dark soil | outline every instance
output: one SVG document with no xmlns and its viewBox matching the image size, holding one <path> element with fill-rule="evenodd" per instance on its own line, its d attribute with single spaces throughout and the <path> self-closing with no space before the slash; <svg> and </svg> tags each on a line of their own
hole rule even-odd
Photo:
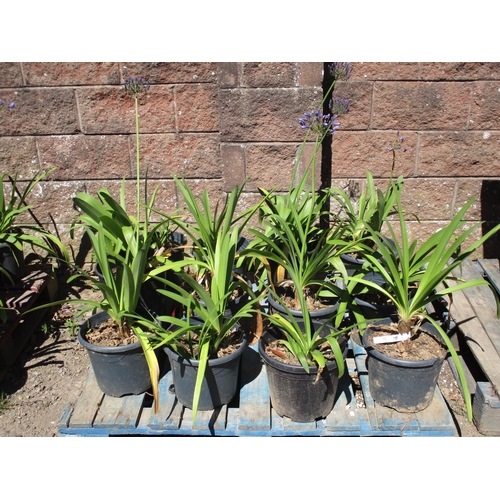
<svg viewBox="0 0 500 500">
<path fill-rule="evenodd" d="M 407 341 L 378 344 L 374 344 L 373 337 L 391 335 L 398 333 L 397 325 L 378 325 L 376 328 L 373 324 L 367 326 L 373 329 L 373 334 L 367 332 L 369 344 L 383 354 L 396 359 L 410 361 L 415 361 L 428 360 L 436 358 L 443 359 L 446 357 L 447 351 L 439 341 L 431 334 L 421 329 Z"/>
</svg>

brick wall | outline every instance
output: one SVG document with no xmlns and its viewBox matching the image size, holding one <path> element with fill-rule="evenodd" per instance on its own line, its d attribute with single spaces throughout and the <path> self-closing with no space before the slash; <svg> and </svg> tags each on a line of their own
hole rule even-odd
<svg viewBox="0 0 500 500">
<path fill-rule="evenodd" d="M 0 97 L 16 101 L 16 109 L 0 112 L 0 160 L 3 172 L 13 174 L 17 169 L 24 180 L 40 169 L 57 168 L 31 199 L 37 217 L 49 225 L 52 216 L 67 243 L 67 227 L 76 214 L 70 199 L 80 190 L 93 193 L 104 185 L 117 194 L 123 177 L 127 179 L 127 198 L 132 204 L 135 193 L 135 130 L 133 100 L 125 95 L 120 85 L 127 76 L 143 76 L 150 79 L 151 89 L 140 98 L 141 167 L 148 168 L 151 186 L 159 185 L 158 209 L 170 212 L 179 206 L 180 201 L 171 174 L 186 176 L 200 192 L 205 186 L 214 198 L 248 178 L 243 204 L 250 204 L 258 200 L 257 186 L 287 188 L 295 157 L 304 135 L 297 121 L 305 111 L 315 111 L 322 99 L 323 63 L 0 63 Z M 422 223 L 411 223 L 412 237 L 438 230 L 472 195 L 479 199 L 469 214 L 472 220 L 500 221 L 500 63 L 353 63 L 354 69 L 350 80 L 338 83 L 334 95 L 350 100 L 351 112 L 340 119 L 341 125 L 333 140 L 331 183 L 358 192 L 368 168 L 382 184 L 390 172 L 392 157 L 388 149 L 399 130 L 405 138 L 406 152 L 398 155 L 396 173 L 406 175 L 404 207 L 419 214 Z M 486 257 L 499 257 L 495 240 L 483 250 Z"/>
</svg>

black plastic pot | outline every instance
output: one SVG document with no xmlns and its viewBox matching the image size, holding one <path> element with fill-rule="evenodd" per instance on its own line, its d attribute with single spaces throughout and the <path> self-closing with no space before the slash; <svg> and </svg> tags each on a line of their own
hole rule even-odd
<svg viewBox="0 0 500 500">
<path fill-rule="evenodd" d="M 24 257 L 23 252 L 13 245 L 4 242 L 0 244 L 0 266 L 6 271 L 13 281 L 22 277 L 26 274 Z M 2 273 L 0 273 L 0 282 L 7 283 L 9 282 L 8 278 Z"/>
<path fill-rule="evenodd" d="M 339 306 L 338 301 L 322 309 L 309 311 L 309 315 L 312 320 L 325 323 L 331 321 L 336 316 Z M 303 313 L 301 310 L 287 309 L 275 299 L 271 292 L 267 296 L 268 303 L 271 309 L 288 318 L 288 310 L 295 318 L 303 318 Z M 278 283 L 275 288 L 277 294 L 280 296 L 284 294 L 289 294 L 292 298 L 293 294 L 293 291 L 291 287 L 283 287 Z"/>
<path fill-rule="evenodd" d="M 107 347 L 98 346 L 87 342 L 86 333 L 94 327 L 107 320 L 110 316 L 105 312 L 98 312 L 80 325 L 78 339 L 82 346 L 86 348 L 97 383 L 102 392 L 110 396 L 119 397 L 126 395 L 140 394 L 151 388 L 151 383 L 149 369 L 141 346 L 139 342 L 125 346 Z M 162 363 L 162 357 L 158 361 Z"/>
<path fill-rule="evenodd" d="M 259 353 L 265 364 L 267 373 L 272 407 L 281 417 L 287 417 L 296 422 L 310 422 L 326 417 L 333 409 L 339 381 L 337 363 L 334 361 L 328 362 L 317 380 L 318 367 L 310 367 L 310 373 L 306 372 L 302 366 L 291 365 L 280 362 L 268 355 L 265 348 L 268 343 L 272 342 L 281 336 L 277 330 L 267 330 L 262 336 L 258 344 Z M 343 336 L 340 340 L 343 349 L 344 359 L 347 353 L 347 339 Z M 315 322 L 314 327 L 319 328 L 327 328 L 324 324 Z"/>
<path fill-rule="evenodd" d="M 432 401 L 444 358 L 435 358 L 423 361 L 411 361 L 392 358 L 378 351 L 369 341 L 374 333 L 372 329 L 368 328 L 362 338 L 363 345 L 367 353 L 367 366 L 369 378 L 369 389 L 374 400 L 380 405 L 392 408 L 400 412 L 418 412 L 428 407 Z M 439 339 L 440 335 L 431 323 L 425 322 L 421 324 L 421 329 L 425 330 Z M 374 323 L 391 324 L 391 319 L 387 318 Z"/>
<path fill-rule="evenodd" d="M 212 410 L 229 402 L 236 396 L 241 357 L 248 344 L 247 336 L 242 332 L 243 342 L 237 350 L 228 356 L 221 358 L 208 360 L 202 386 L 198 407 L 199 411 Z M 176 397 L 181 404 L 188 408 L 192 408 L 195 384 L 199 365 L 199 361 L 182 357 L 168 347 L 163 347 L 169 359 L 172 372 L 173 382 Z"/>
</svg>

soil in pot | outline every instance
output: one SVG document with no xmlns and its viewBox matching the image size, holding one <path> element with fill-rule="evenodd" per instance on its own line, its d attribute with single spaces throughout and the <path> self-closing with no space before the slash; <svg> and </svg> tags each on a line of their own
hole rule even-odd
<svg viewBox="0 0 500 500">
<path fill-rule="evenodd" d="M 375 333 L 368 336 L 368 340 L 369 344 L 383 354 L 396 359 L 411 361 L 416 361 L 427 360 L 435 358 L 442 358 L 446 357 L 447 351 L 441 342 L 437 339 L 435 335 L 423 329 L 419 329 L 418 333 L 408 341 L 382 344 L 375 344 L 372 337 L 379 336 L 398 334 L 397 324 L 392 322 L 389 324 L 371 324 L 367 326 Z"/>
<path fill-rule="evenodd" d="M 302 313 L 300 303 L 295 296 L 295 289 L 293 283 L 285 280 L 276 285 L 275 289 L 278 296 L 283 303 L 285 307 L 280 303 L 275 300 L 272 294 L 268 294 L 268 301 L 271 307 L 282 314 L 286 314 L 285 306 L 295 316 L 303 317 Z M 309 287 L 304 290 L 306 301 L 310 315 L 314 319 L 330 318 L 334 316 L 338 308 L 337 299 L 323 299 L 316 296 L 317 289 L 313 287 Z"/>
</svg>

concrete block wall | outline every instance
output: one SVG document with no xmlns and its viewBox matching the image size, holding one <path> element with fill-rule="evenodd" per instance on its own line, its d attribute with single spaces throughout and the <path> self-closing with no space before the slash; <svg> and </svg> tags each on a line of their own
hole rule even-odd
<svg viewBox="0 0 500 500">
<path fill-rule="evenodd" d="M 150 188 L 159 186 L 157 208 L 170 213 L 183 204 L 171 175 L 185 176 L 197 190 L 207 189 L 214 201 L 247 178 L 242 208 L 259 200 L 257 187 L 287 189 L 295 160 L 305 132 L 297 124 L 304 112 L 317 110 L 323 97 L 323 63 L 262 62 L 258 63 L 39 63 L 0 63 L 0 97 L 16 103 L 15 109 L 0 111 L 0 162 L 3 174 L 18 171 L 20 179 L 27 179 L 39 169 L 57 168 L 30 198 L 36 216 L 49 226 L 54 219 L 63 238 L 77 250 L 78 241 L 69 242 L 67 229 L 77 214 L 70 199 L 81 190 L 93 193 L 104 186 L 118 195 L 122 178 L 126 179 L 127 199 L 132 209 L 135 192 L 135 128 L 133 100 L 122 89 L 123 78 L 141 76 L 150 80 L 151 89 L 140 97 L 141 167 L 148 170 Z M 408 151 L 398 153 L 396 171 L 405 175 L 404 208 L 418 213 L 421 223 L 410 222 L 411 236 L 419 237 L 439 229 L 472 195 L 479 198 L 468 216 L 473 221 L 486 220 L 488 226 L 500 220 L 500 63 L 354 63 L 350 80 L 336 84 L 335 96 L 350 100 L 351 112 L 339 119 L 341 126 L 333 137 L 331 183 L 356 194 L 362 188 L 366 169 L 370 169 L 382 186 L 390 173 L 392 154 L 387 150 L 400 130 Z M 480 256 L 499 257 L 496 239 L 484 248 Z"/>
</svg>

